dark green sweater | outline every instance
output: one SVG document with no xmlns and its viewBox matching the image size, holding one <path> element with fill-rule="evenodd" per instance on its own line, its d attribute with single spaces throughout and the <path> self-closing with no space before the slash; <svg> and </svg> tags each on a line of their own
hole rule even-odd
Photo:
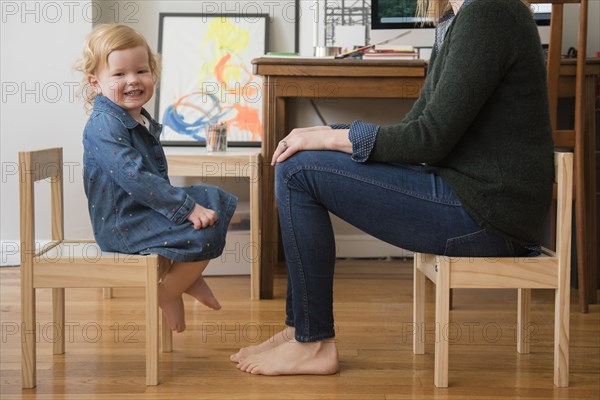
<svg viewBox="0 0 600 400">
<path fill-rule="evenodd" d="M 539 35 L 528 8 L 518 0 L 480 0 L 464 5 L 453 21 L 439 53 L 432 56 L 429 71 L 419 99 L 400 124 L 380 127 L 369 160 L 382 162 L 425 163 L 448 182 L 469 214 L 481 225 L 520 243 L 529 244 L 540 243 L 551 199 L 553 176 L 553 146 L 549 116 L 545 67 Z"/>
</svg>

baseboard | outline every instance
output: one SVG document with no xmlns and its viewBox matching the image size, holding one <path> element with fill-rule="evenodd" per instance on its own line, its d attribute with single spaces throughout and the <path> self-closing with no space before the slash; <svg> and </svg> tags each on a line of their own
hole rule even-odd
<svg viewBox="0 0 600 400">
<path fill-rule="evenodd" d="M 397 247 L 365 234 L 339 234 L 335 235 L 336 245 L 336 257 L 341 258 L 377 258 L 400 257 L 412 257 L 413 253 L 407 250 Z"/>
<path fill-rule="evenodd" d="M 20 265 L 20 260 L 19 243 L 16 241 L 1 241 L 0 256 L 0 267 L 11 266 L 16 266 Z"/>
<path fill-rule="evenodd" d="M 225 248 L 222 255 L 210 261 L 203 274 L 204 276 L 219 275 L 250 275 L 251 267 L 251 254 L 252 246 L 250 242 L 250 231 L 242 231 L 230 230 L 227 234 Z"/>
<path fill-rule="evenodd" d="M 205 272 L 206 275 L 250 275 L 250 235 L 248 231 L 230 231 L 227 235 L 227 242 L 225 250 L 221 256 L 211 261 Z M 0 267 L 20 266 L 20 258 L 19 243 L 12 241 L 2 241 L 0 253 Z M 40 243 L 41 247 L 50 241 L 44 241 Z"/>
<path fill-rule="evenodd" d="M 389 244 L 365 234 L 339 234 L 335 236 L 336 242 L 336 257 L 341 258 L 376 258 L 399 257 L 412 257 L 412 252 Z M 239 275 L 249 274 L 250 270 L 249 253 L 249 232 L 230 231 L 228 235 L 226 249 L 221 257 L 211 261 L 205 273 L 209 275 Z M 19 246 L 18 242 L 10 241 L 1 241 L 0 266 L 18 266 L 20 263 Z"/>
</svg>

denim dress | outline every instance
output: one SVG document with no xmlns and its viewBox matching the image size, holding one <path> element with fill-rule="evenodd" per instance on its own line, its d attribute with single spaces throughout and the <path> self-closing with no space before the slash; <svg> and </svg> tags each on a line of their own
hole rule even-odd
<svg viewBox="0 0 600 400">
<path fill-rule="evenodd" d="M 147 111 L 142 108 L 142 113 L 150 122 L 149 130 L 140 124 L 123 109 L 105 97 L 98 95 L 95 100 L 93 111 L 86 125 L 83 136 L 84 156 L 84 186 L 95 239 L 102 250 L 132 254 L 159 254 L 171 260 L 182 262 L 192 262 L 212 259 L 220 256 L 224 248 L 227 229 L 237 204 L 236 197 L 218 188 L 211 186 L 174 187 L 170 184 L 166 158 L 159 140 L 161 126 L 151 118 Z M 217 213 L 217 222 L 211 227 L 195 230 L 192 223 L 186 220 L 196 203 Z"/>
</svg>

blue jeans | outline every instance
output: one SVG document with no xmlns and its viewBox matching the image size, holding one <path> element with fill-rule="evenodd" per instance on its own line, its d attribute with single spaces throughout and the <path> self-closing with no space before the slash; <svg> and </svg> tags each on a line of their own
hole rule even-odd
<svg viewBox="0 0 600 400">
<path fill-rule="evenodd" d="M 278 206 L 283 245 L 288 269 L 288 282 L 286 312 L 286 324 L 295 328 L 297 341 L 312 342 L 334 337 L 333 302 L 333 281 L 335 258 L 334 234 L 328 211 L 370 235 L 407 250 L 453 256 L 492 257 L 532 255 L 529 249 L 502 237 L 480 226 L 467 214 L 449 186 L 440 177 L 428 172 L 420 165 L 396 165 L 377 163 L 355 163 L 346 153 L 326 151 L 303 151 L 276 166 L 275 193 Z"/>
</svg>

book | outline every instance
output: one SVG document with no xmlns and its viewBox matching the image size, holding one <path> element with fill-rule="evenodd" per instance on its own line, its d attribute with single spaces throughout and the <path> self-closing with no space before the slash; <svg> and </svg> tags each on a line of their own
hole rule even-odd
<svg viewBox="0 0 600 400">
<path fill-rule="evenodd" d="M 380 44 L 381 45 L 376 45 L 371 49 L 363 54 L 363 59 L 382 59 L 395 60 L 418 59 L 418 50 L 411 45 L 402 45 Z"/>
<path fill-rule="evenodd" d="M 268 56 L 279 57 L 290 57 L 299 56 L 299 53 L 295 52 L 268 52 L 264 55 Z"/>
<path fill-rule="evenodd" d="M 373 47 L 373 51 L 378 52 L 409 52 L 411 53 L 415 51 L 414 47 L 411 45 L 394 45 L 384 44 L 382 45 L 376 45 Z"/>
<path fill-rule="evenodd" d="M 418 51 L 406 52 L 395 52 L 391 51 L 385 52 L 372 51 L 370 52 L 365 52 L 363 55 L 363 59 L 376 59 L 399 60 L 409 60 L 418 58 Z"/>
</svg>

